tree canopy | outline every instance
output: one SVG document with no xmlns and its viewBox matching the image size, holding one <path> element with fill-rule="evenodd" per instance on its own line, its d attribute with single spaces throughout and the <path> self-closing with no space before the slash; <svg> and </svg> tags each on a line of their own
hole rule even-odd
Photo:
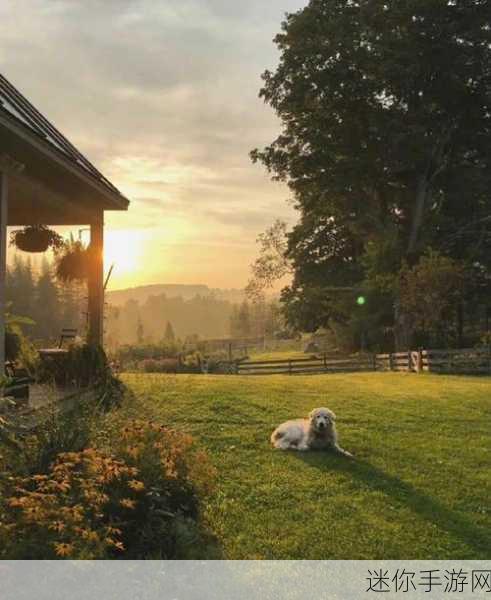
<svg viewBox="0 0 491 600">
<path fill-rule="evenodd" d="M 491 265 L 490 139 L 491 31 L 491 9 L 488 1 L 398 0 L 311 0 L 305 8 L 287 17 L 275 41 L 280 51 L 280 62 L 275 72 L 265 71 L 260 95 L 278 113 L 283 130 L 267 148 L 252 151 L 252 160 L 262 162 L 275 178 L 288 183 L 301 218 L 288 237 L 286 255 L 294 269 L 293 284 L 283 292 L 286 304 L 310 304 L 301 308 L 310 318 L 299 321 L 312 330 L 336 313 L 339 296 L 328 301 L 324 288 L 366 285 L 367 273 L 396 274 L 404 261 L 414 265 L 430 247 L 458 260 L 481 264 L 488 272 Z"/>
</svg>

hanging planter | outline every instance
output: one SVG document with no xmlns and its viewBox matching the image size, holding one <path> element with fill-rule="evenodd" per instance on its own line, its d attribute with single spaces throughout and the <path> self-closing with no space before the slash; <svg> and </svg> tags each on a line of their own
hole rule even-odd
<svg viewBox="0 0 491 600">
<path fill-rule="evenodd" d="M 79 282 L 87 280 L 89 276 L 92 254 L 90 246 L 86 247 L 79 241 L 71 241 L 65 243 L 61 249 L 56 252 L 55 259 L 55 272 L 56 276 L 61 282 L 66 283 Z"/>
<path fill-rule="evenodd" d="M 13 231 L 10 236 L 10 244 L 22 251 L 33 253 L 39 253 L 44 252 L 50 248 L 55 250 L 61 248 L 64 243 L 62 236 L 47 227 L 43 225 L 35 225 L 33 226 L 27 226 L 21 229 Z"/>
</svg>

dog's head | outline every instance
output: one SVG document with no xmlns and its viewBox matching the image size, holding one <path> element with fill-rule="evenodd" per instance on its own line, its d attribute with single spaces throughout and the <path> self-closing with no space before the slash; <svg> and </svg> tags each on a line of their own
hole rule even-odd
<svg viewBox="0 0 491 600">
<path fill-rule="evenodd" d="M 312 427 L 317 431 L 321 432 L 333 427 L 336 416 L 332 411 L 327 408 L 323 407 L 312 410 L 309 416 Z"/>
</svg>

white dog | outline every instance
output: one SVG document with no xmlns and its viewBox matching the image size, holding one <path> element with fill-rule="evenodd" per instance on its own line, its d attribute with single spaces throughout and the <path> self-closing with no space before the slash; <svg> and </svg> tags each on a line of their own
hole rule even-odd
<svg viewBox="0 0 491 600">
<path fill-rule="evenodd" d="M 337 439 L 337 433 L 334 422 L 337 416 L 327 408 L 317 408 L 311 411 L 308 419 L 303 419 L 291 420 L 284 423 L 277 427 L 271 436 L 271 443 L 275 448 L 285 450 L 295 450 L 302 451 L 322 449 L 331 449 L 338 453 L 351 458 L 353 455 L 339 446 Z"/>
</svg>

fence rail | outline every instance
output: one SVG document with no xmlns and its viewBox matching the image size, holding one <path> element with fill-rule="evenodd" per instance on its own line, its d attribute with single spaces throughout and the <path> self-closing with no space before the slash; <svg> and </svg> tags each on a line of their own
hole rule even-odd
<svg viewBox="0 0 491 600">
<path fill-rule="evenodd" d="M 454 374 L 491 374 L 491 348 L 479 349 L 429 350 L 421 350 L 382 354 L 347 355 L 325 354 L 308 358 L 249 361 L 236 361 L 229 372 L 242 375 L 295 374 L 380 371 L 419 372 L 428 372 Z"/>
</svg>

